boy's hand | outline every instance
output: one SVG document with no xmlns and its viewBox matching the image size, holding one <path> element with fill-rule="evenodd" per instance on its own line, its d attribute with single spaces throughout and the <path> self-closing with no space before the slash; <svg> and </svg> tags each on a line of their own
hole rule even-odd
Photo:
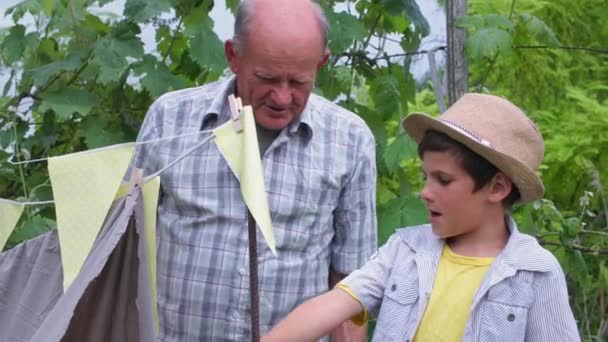
<svg viewBox="0 0 608 342">
<path fill-rule="evenodd" d="M 367 339 L 367 323 L 361 326 L 357 326 L 350 321 L 346 321 L 331 333 L 330 337 L 332 342 L 365 342 Z"/>
</svg>

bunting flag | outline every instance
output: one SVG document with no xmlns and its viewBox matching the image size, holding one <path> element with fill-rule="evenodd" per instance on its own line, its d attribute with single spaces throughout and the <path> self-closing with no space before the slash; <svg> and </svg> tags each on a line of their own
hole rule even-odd
<svg viewBox="0 0 608 342">
<path fill-rule="evenodd" d="M 148 260 L 150 276 L 150 285 L 152 292 L 152 306 L 154 313 L 155 332 L 158 334 L 159 328 L 159 321 L 157 307 L 157 293 L 156 274 L 157 270 L 156 263 L 156 231 L 157 209 L 160 185 L 160 177 L 157 176 L 152 179 L 143 186 L 144 210 L 146 239 L 148 255 Z"/>
<path fill-rule="evenodd" d="M 48 167 L 55 205 L 63 271 L 63 285 L 65 290 L 69 287 L 80 270 L 97 236 L 122 181 L 134 151 L 135 143 L 129 143 L 55 157 L 48 158 Z"/>
<path fill-rule="evenodd" d="M 0 199 L 0 252 L 2 251 L 9 237 L 14 229 L 22 214 L 25 207 L 20 203 L 2 199 Z"/>
<path fill-rule="evenodd" d="M 241 185 L 241 191 L 245 202 L 260 228 L 264 238 L 272 251 L 276 256 L 276 248 L 274 234 L 271 223 L 267 194 L 265 190 L 262 164 L 259 151 L 256 129 L 252 110 L 250 106 L 245 106 L 241 113 L 241 118 L 243 125 L 243 130 L 237 133 L 231 120 L 215 129 L 215 142 L 224 158 L 227 162 L 231 170 L 239 180 Z"/>
</svg>

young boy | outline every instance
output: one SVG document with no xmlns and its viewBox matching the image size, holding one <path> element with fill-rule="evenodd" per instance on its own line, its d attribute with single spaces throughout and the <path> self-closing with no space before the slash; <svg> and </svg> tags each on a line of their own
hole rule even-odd
<svg viewBox="0 0 608 342">
<path fill-rule="evenodd" d="M 428 209 L 430 224 L 398 230 L 363 268 L 352 273 L 334 289 L 301 305 L 264 337 L 262 341 L 315 341 L 348 319 L 360 325 L 371 315 L 377 317 L 373 341 L 431 342 L 438 341 L 581 341 L 569 303 L 564 274 L 556 259 L 530 236 L 519 232 L 508 211 L 513 204 L 529 202 L 542 197 L 544 190 L 542 182 L 535 173 L 542 160 L 544 149 L 542 137 L 535 126 L 522 111 L 505 99 L 490 95 L 466 94 L 438 119 L 422 114 L 412 114 L 402 122 L 405 130 L 418 144 L 425 184 L 420 194 Z"/>
</svg>

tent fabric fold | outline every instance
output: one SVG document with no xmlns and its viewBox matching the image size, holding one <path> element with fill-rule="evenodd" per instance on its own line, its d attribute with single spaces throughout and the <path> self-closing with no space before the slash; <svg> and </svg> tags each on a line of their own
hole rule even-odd
<svg viewBox="0 0 608 342">
<path fill-rule="evenodd" d="M 30 341 L 33 334 L 42 323 L 63 293 L 62 281 L 63 282 L 57 230 L 52 230 L 40 236 L 25 242 L 5 252 L 0 255 L 0 341 Z"/>
<path fill-rule="evenodd" d="M 115 201 L 95 242 L 81 269 L 71 286 L 64 293 L 60 251 L 56 229 L 34 239 L 26 242 L 0 255 L 0 342 L 31 341 L 35 342 L 72 341 L 117 341 L 151 341 L 155 340 L 153 309 L 144 225 L 144 207 L 141 189 L 137 186 L 131 194 Z"/>
</svg>

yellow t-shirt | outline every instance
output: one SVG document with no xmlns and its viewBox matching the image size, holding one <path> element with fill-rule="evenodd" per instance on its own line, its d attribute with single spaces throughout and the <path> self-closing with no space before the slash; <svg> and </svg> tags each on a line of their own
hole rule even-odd
<svg viewBox="0 0 608 342">
<path fill-rule="evenodd" d="M 418 327 L 414 340 L 416 342 L 442 342 L 461 341 L 464 333 L 465 326 L 469 317 L 470 308 L 475 294 L 494 259 L 490 257 L 470 257 L 454 254 L 446 243 L 441 255 L 433 289 L 423 317 Z"/>
</svg>

